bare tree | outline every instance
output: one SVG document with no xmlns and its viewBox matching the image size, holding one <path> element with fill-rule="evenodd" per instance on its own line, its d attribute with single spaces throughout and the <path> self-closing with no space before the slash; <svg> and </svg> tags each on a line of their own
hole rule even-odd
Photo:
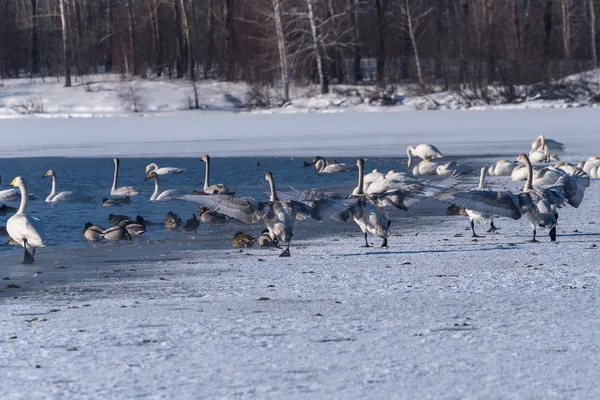
<svg viewBox="0 0 600 400">
<path fill-rule="evenodd" d="M 591 57 L 594 68 L 598 68 L 598 61 L 597 50 L 596 37 L 597 33 L 596 26 L 595 1 L 596 0 L 588 0 L 589 12 L 590 39 Z"/>
<path fill-rule="evenodd" d="M 59 0 L 59 7 L 61 23 L 62 31 L 63 55 L 63 64 L 65 76 L 65 87 L 71 87 L 71 81 L 70 58 L 71 52 L 69 30 L 68 14 L 68 10 L 66 9 L 65 0 Z"/>
<path fill-rule="evenodd" d="M 414 55 L 416 67 L 418 82 L 421 86 L 424 84 L 422 69 L 421 64 L 421 59 L 419 53 L 419 34 L 418 30 L 423 23 L 425 18 L 433 11 L 433 8 L 425 8 L 425 1 L 421 0 L 400 0 L 400 7 L 401 13 L 405 20 L 406 25 L 406 29 L 410 39 Z"/>
</svg>

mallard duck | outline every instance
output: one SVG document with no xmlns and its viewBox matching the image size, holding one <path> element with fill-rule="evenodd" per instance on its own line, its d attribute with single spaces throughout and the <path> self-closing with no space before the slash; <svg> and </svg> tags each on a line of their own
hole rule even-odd
<svg viewBox="0 0 600 400">
<path fill-rule="evenodd" d="M 83 236 L 89 241 L 94 242 L 101 241 L 104 237 L 104 228 L 97 226 L 93 225 L 91 222 L 87 222 L 84 227 L 82 233 L 83 231 Z"/>
<path fill-rule="evenodd" d="M 127 204 L 131 204 L 131 199 L 128 197 L 118 197 L 120 198 L 115 198 L 111 199 L 105 198 L 102 199 L 101 206 L 105 207 L 116 206 L 121 206 Z"/>
<path fill-rule="evenodd" d="M 218 224 L 222 224 L 227 222 L 228 218 L 227 216 L 210 210 L 209 208 L 205 207 L 198 206 L 199 216 L 201 221 L 211 226 Z"/>
<path fill-rule="evenodd" d="M 4 204 L 1 206 L 0 207 L 0 216 L 5 216 L 10 212 L 16 212 L 17 208 L 16 207 L 8 206 Z"/>
<path fill-rule="evenodd" d="M 187 220 L 183 226 L 183 230 L 186 232 L 193 232 L 197 233 L 197 230 L 200 224 L 200 219 L 199 221 L 194 213 L 191 218 Z"/>
<path fill-rule="evenodd" d="M 248 248 L 253 246 L 256 240 L 250 235 L 239 231 L 235 233 L 235 234 L 232 241 L 232 246 L 235 248 Z"/>
<path fill-rule="evenodd" d="M 107 222 L 109 222 L 114 225 L 116 225 L 125 220 L 131 220 L 130 217 L 123 215 L 115 215 L 111 213 L 111 214 L 108 215 Z"/>
<path fill-rule="evenodd" d="M 132 237 L 138 237 L 146 233 L 146 226 L 143 224 L 137 223 L 136 221 L 128 220 L 123 220 L 117 224 L 120 225 L 118 226 L 125 227 L 129 233 Z"/>
<path fill-rule="evenodd" d="M 0 226 L 0 236 L 8 236 L 8 232 L 5 226 Z"/>
<path fill-rule="evenodd" d="M 116 245 L 120 240 L 127 240 L 131 244 L 132 237 L 125 227 L 119 226 L 118 225 L 107 229 L 102 232 L 105 239 L 113 241 Z"/>
<path fill-rule="evenodd" d="M 177 215 L 169 211 L 168 215 L 167 216 L 164 221 L 165 227 L 169 230 L 176 230 L 180 228 L 182 222 L 181 218 Z"/>
<path fill-rule="evenodd" d="M 275 245 L 275 243 L 271 237 L 271 236 L 268 229 L 264 229 L 258 239 L 258 242 L 261 247 L 271 247 Z"/>
</svg>

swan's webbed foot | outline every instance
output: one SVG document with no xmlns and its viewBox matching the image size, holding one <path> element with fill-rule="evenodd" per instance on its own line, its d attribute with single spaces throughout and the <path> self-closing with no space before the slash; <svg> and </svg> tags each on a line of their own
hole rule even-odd
<svg viewBox="0 0 600 400">
<path fill-rule="evenodd" d="M 472 238 L 482 238 L 485 236 L 480 236 L 475 233 L 474 227 L 474 223 L 472 220 L 471 222 Z"/>
<path fill-rule="evenodd" d="M 536 229 L 534 229 L 533 232 L 533 238 L 530 240 L 526 242 L 536 243 L 539 242 L 536 238 Z"/>
<path fill-rule="evenodd" d="M 367 234 L 365 231 L 364 235 L 365 243 L 363 246 L 360 247 L 367 248 L 371 247 L 368 242 L 367 238 Z"/>
<path fill-rule="evenodd" d="M 487 231 L 489 233 L 494 233 L 498 230 L 500 229 L 495 226 L 493 222 L 491 222 L 490 227 Z"/>
<path fill-rule="evenodd" d="M 35 261 L 33 256 L 27 249 L 27 240 L 24 239 L 23 241 L 24 253 L 24 258 L 22 263 L 25 265 L 33 264 Z M 35 249 L 33 251 L 35 254 Z"/>
<path fill-rule="evenodd" d="M 381 246 L 382 248 L 386 248 L 388 247 L 387 238 L 383 238 L 383 241 Z"/>
<path fill-rule="evenodd" d="M 290 251 L 289 248 L 290 245 L 288 244 L 287 248 L 278 256 L 281 257 L 291 257 Z"/>
</svg>

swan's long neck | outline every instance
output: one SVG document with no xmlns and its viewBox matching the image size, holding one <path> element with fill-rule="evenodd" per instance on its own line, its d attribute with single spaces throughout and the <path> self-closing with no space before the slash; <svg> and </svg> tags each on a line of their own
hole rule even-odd
<svg viewBox="0 0 600 400">
<path fill-rule="evenodd" d="M 317 172 L 321 172 L 325 167 L 325 162 L 323 158 L 319 157 L 318 158 L 314 165 Z"/>
<path fill-rule="evenodd" d="M 481 170 L 480 178 L 479 182 L 478 189 L 484 189 L 484 185 L 486 170 L 487 169 L 483 168 Z"/>
<path fill-rule="evenodd" d="M 268 180 L 269 181 L 270 191 L 271 189 L 270 201 L 277 201 L 279 200 L 277 195 L 276 190 L 275 184 L 273 179 L 271 175 Z"/>
<path fill-rule="evenodd" d="M 545 155 L 546 153 L 545 142 L 545 138 L 542 134 L 540 137 L 541 141 L 541 150 Z"/>
<path fill-rule="evenodd" d="M 210 171 L 209 173 L 210 167 L 210 158 L 207 157 L 205 161 L 206 165 L 205 174 L 204 191 L 206 192 L 210 185 Z"/>
<path fill-rule="evenodd" d="M 56 196 L 57 192 L 57 181 L 55 176 L 53 174 L 52 176 L 52 186 L 51 191 L 46 200 L 46 201 L 50 201 L 52 198 Z"/>
<path fill-rule="evenodd" d="M 18 208 L 17 214 L 23 214 L 25 213 L 28 201 L 28 191 L 27 186 L 23 183 L 22 183 L 17 187 L 19 187 L 21 194 L 21 200 L 19 210 Z"/>
<path fill-rule="evenodd" d="M 358 168 L 358 184 L 356 188 L 353 192 L 353 194 L 358 195 L 364 194 L 363 190 L 364 180 L 364 165 L 361 161 L 357 164 Z"/>
<path fill-rule="evenodd" d="M 115 165 L 113 183 L 112 188 L 113 192 L 115 189 L 116 191 L 118 179 L 118 163 L 116 160 L 114 163 Z"/>
<path fill-rule="evenodd" d="M 533 189 L 532 183 L 533 179 L 533 168 L 531 163 L 528 157 L 525 157 L 525 162 L 527 170 L 527 179 L 524 187 L 524 191 L 529 191 Z"/>
<path fill-rule="evenodd" d="M 411 146 L 410 145 L 407 149 L 408 162 L 407 167 L 408 168 L 410 168 L 412 164 L 412 153 L 413 147 Z"/>
<path fill-rule="evenodd" d="M 159 182 L 159 178 L 158 175 L 156 175 L 154 176 L 155 184 L 155 188 L 153 193 L 150 199 L 151 201 L 156 200 L 156 199 L 160 194 Z"/>
</svg>

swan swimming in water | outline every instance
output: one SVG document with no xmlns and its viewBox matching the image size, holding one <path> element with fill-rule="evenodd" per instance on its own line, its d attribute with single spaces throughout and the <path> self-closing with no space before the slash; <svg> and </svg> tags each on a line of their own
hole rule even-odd
<svg viewBox="0 0 600 400">
<path fill-rule="evenodd" d="M 176 189 L 172 189 L 166 190 L 161 192 L 160 189 L 159 176 L 156 172 L 152 171 L 147 176 L 145 180 L 147 181 L 151 179 L 155 179 L 155 189 L 153 193 L 150 198 L 150 202 L 151 201 L 163 202 L 175 199 L 177 196 L 182 194 L 182 192 Z"/>
<path fill-rule="evenodd" d="M 57 192 L 57 174 L 53 170 L 49 170 L 43 177 L 44 178 L 52 177 L 52 188 L 50 193 L 47 197 L 45 201 L 48 203 L 69 202 L 86 202 L 92 200 L 93 198 L 92 196 L 84 193 L 71 191 Z"/>
<path fill-rule="evenodd" d="M 111 190 L 111 196 L 137 196 L 141 194 L 140 191 L 132 187 L 123 187 L 117 188 L 120 162 L 119 158 L 113 158 L 114 165 L 115 165 L 113 182 Z"/>
<path fill-rule="evenodd" d="M 159 168 L 157 164 L 156 163 L 152 163 L 148 165 L 147 165 L 145 169 L 145 173 L 148 175 L 150 172 L 154 172 L 158 175 L 165 175 L 180 174 L 182 173 L 186 170 L 184 169 L 172 167 L 165 167 Z"/>
<path fill-rule="evenodd" d="M 424 160 L 430 160 L 438 158 L 443 158 L 443 154 L 434 146 L 429 144 L 419 144 L 417 147 L 409 146 L 406 151 L 407 152 L 408 160 L 407 168 L 410 169 L 412 164 L 412 157 L 415 156 Z"/>
<path fill-rule="evenodd" d="M 13 240 L 24 248 L 24 255 L 23 264 L 32 264 L 34 261 L 35 249 L 39 247 L 45 247 L 46 238 L 43 224 L 39 219 L 27 214 L 28 196 L 28 192 L 26 183 L 22 177 L 16 177 L 9 185 L 18 187 L 21 193 L 21 201 L 20 206 L 15 215 L 8 219 L 6 226 L 9 235 Z M 33 249 L 30 254 L 29 249 Z"/>
<path fill-rule="evenodd" d="M 490 190 L 450 191 L 437 196 L 438 200 L 450 203 L 463 208 L 510 218 L 517 220 L 525 216 L 530 223 L 533 231 L 533 238 L 530 242 L 537 242 L 536 235 L 538 226 L 543 228 L 550 229 L 551 242 L 556 240 L 556 230 L 558 215 L 557 208 L 561 207 L 567 203 L 575 208 L 579 207 L 584 197 L 584 192 L 590 181 L 589 177 L 580 175 L 571 176 L 565 175 L 553 186 L 543 189 L 534 189 L 532 184 L 533 180 L 533 168 L 526 154 L 521 154 L 516 161 L 526 163 L 528 175 L 523 191 L 515 194 L 509 191 L 499 192 Z"/>
<path fill-rule="evenodd" d="M 333 160 L 329 162 L 324 158 L 319 156 L 315 156 L 312 162 L 314 166 L 316 171 L 321 174 L 326 174 L 342 172 L 346 172 L 352 169 L 345 164 L 338 163 Z"/>
<path fill-rule="evenodd" d="M 564 146 L 562 143 L 555 141 L 551 139 L 546 139 L 543 135 L 539 135 L 536 139 L 532 144 L 530 153 L 529 154 L 529 159 L 534 162 L 555 162 L 559 161 L 559 154 L 564 153 Z"/>
<path fill-rule="evenodd" d="M 230 195 L 234 195 L 234 192 L 231 192 L 225 185 L 220 183 L 214 185 L 210 185 L 210 158 L 207 154 L 202 157 L 202 161 L 205 162 L 206 169 L 205 170 L 205 179 L 203 189 L 203 194 L 215 194 Z M 202 194 L 196 192 L 194 194 Z"/>
</svg>

